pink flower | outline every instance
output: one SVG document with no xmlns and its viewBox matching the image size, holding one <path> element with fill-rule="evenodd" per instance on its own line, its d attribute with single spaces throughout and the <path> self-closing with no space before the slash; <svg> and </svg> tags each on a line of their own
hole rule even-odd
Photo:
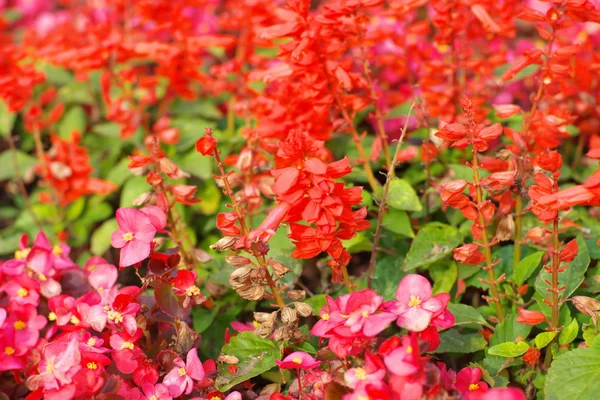
<svg viewBox="0 0 600 400">
<path fill-rule="evenodd" d="M 487 391 L 472 391 L 468 399 L 473 400 L 526 400 L 527 398 L 524 393 L 520 390 L 516 388 L 507 387 L 505 388 L 494 388 Z"/>
<path fill-rule="evenodd" d="M 408 376 L 414 374 L 419 370 L 419 365 L 415 363 L 415 358 L 413 354 L 414 351 L 420 351 L 417 349 L 413 349 L 410 338 L 406 336 L 402 338 L 402 345 L 393 350 L 383 358 L 386 367 L 392 374 L 400 376 Z"/>
<path fill-rule="evenodd" d="M 130 266 L 142 261 L 148 257 L 152 248 L 152 243 L 156 232 L 162 230 L 166 223 L 166 217 L 160 208 L 154 206 L 144 208 L 140 210 L 129 208 L 121 208 L 117 210 L 116 217 L 119 229 L 113 232 L 111 238 L 111 242 L 113 247 L 121 249 L 120 260 L 120 267 Z"/>
<path fill-rule="evenodd" d="M 108 304 L 108 297 L 111 290 L 115 284 L 118 278 L 118 271 L 115 266 L 108 264 L 103 264 L 95 267 L 90 273 L 88 277 L 88 281 L 92 287 L 99 293 L 102 299 L 101 304 Z"/>
<path fill-rule="evenodd" d="M 457 390 L 461 392 L 465 400 L 473 399 L 473 393 L 482 393 L 488 391 L 488 384 L 482 381 L 481 382 L 482 374 L 481 369 L 477 368 L 466 367 L 459 371 L 456 377 L 456 381 L 455 386 Z"/>
<path fill-rule="evenodd" d="M 313 357 L 306 353 L 301 351 L 297 351 L 290 354 L 282 360 L 276 360 L 275 362 L 280 368 L 287 369 L 302 369 L 306 370 L 308 369 L 317 368 L 320 364 L 320 362 L 315 360 Z"/>
<path fill-rule="evenodd" d="M 25 358 L 24 356 L 28 350 L 27 346 L 16 341 L 15 329 L 10 326 L 2 327 L 2 334 L 0 337 L 0 371 L 4 371 L 23 368 L 25 365 Z"/>
<path fill-rule="evenodd" d="M 27 381 L 27 385 L 30 390 L 35 390 L 39 387 L 43 387 L 46 390 L 59 389 L 63 385 L 70 384 L 74 375 L 81 369 L 81 355 L 79 349 L 79 343 L 76 335 L 72 335 L 68 342 L 62 341 L 53 342 L 45 346 L 43 350 L 43 357 L 38 367 L 40 374 L 31 376 Z"/>
<path fill-rule="evenodd" d="M 142 386 L 142 390 L 145 396 L 143 400 L 172 400 L 172 396 L 169 393 L 169 389 L 163 384 L 159 383 L 155 385 L 145 384 Z"/>
<path fill-rule="evenodd" d="M 396 297 L 397 301 L 392 304 L 391 311 L 398 315 L 397 325 L 414 332 L 419 332 L 425 330 L 431 321 L 434 315 L 439 315 L 443 308 L 443 303 L 436 297 L 432 297 L 432 287 L 427 279 L 417 274 L 409 274 L 402 279 L 396 292 Z"/>
<path fill-rule="evenodd" d="M 164 377 L 163 384 L 167 386 L 172 397 L 177 397 L 184 393 L 189 395 L 193 389 L 193 381 L 200 381 L 205 377 L 204 369 L 198 357 L 196 348 L 192 348 L 187 355 L 185 364 L 181 358 L 177 358 L 174 362 L 176 366 Z"/>
<path fill-rule="evenodd" d="M 365 359 L 365 366 L 361 367 L 351 368 L 344 373 L 344 379 L 346 383 L 350 388 L 355 389 L 360 384 L 370 384 L 377 385 L 381 383 L 386 374 L 385 369 L 379 368 L 376 363 L 374 363 L 367 352 Z"/>
<path fill-rule="evenodd" d="M 36 307 L 32 305 L 16 305 L 16 303 L 11 303 L 10 312 L 11 310 L 10 317 L 6 322 L 15 329 L 15 336 L 16 342 L 31 348 L 35 346 L 39 338 L 39 331 L 44 328 L 47 322 L 46 318 L 42 315 L 38 315 Z"/>
</svg>

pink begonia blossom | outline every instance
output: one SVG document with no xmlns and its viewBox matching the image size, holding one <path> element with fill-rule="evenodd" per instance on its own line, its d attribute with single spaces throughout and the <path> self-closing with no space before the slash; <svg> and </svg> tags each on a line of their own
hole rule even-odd
<svg viewBox="0 0 600 400">
<path fill-rule="evenodd" d="M 42 315 L 38 315 L 36 307 L 32 305 L 16 305 L 15 303 L 11 303 L 10 310 L 10 316 L 6 322 L 15 329 L 15 338 L 16 342 L 31 348 L 35 346 L 39 338 L 39 332 L 47 325 L 47 319 Z"/>
<path fill-rule="evenodd" d="M 26 363 L 24 357 L 28 350 L 27 346 L 21 343 L 17 342 L 14 328 L 10 326 L 5 326 L 2 330 L 2 335 L 0 335 L 0 371 L 4 371 L 23 368 Z"/>
<path fill-rule="evenodd" d="M 39 305 L 39 283 L 35 280 L 26 274 L 23 274 L 7 282 L 0 288 L 0 292 L 5 291 L 13 302 L 22 305 L 27 304 L 31 304 L 35 306 Z"/>
<path fill-rule="evenodd" d="M 346 383 L 350 388 L 355 389 L 360 384 L 377 384 L 381 382 L 386 375 L 385 369 L 378 368 L 374 363 L 370 361 L 370 358 L 366 357 L 366 363 L 364 367 L 359 367 L 348 369 L 344 374 L 344 379 Z"/>
<path fill-rule="evenodd" d="M 482 371 L 478 368 L 465 367 L 457 373 L 456 378 L 455 387 L 462 395 L 465 400 L 473 399 L 472 395 L 475 393 L 479 393 L 486 392 L 489 388 L 486 382 L 481 381 L 482 375 Z"/>
<path fill-rule="evenodd" d="M 41 374 L 31 376 L 27 381 L 27 385 L 30 390 L 35 390 L 41 386 L 45 390 L 60 389 L 61 386 L 71 383 L 74 375 L 81 369 L 81 355 L 79 349 L 79 344 L 76 335 L 72 335 L 68 342 L 62 341 L 57 341 L 50 343 L 44 347 L 42 352 L 43 356 L 38 368 Z"/>
<path fill-rule="evenodd" d="M 527 398 L 523 392 L 519 389 L 510 387 L 504 388 L 494 388 L 487 391 L 472 391 L 468 399 L 473 400 L 527 400 Z"/>
<path fill-rule="evenodd" d="M 390 310 L 398 316 L 397 325 L 414 332 L 420 332 L 426 329 L 430 323 L 434 315 L 438 315 L 443 309 L 443 303 L 438 297 L 432 297 L 432 289 L 431 285 L 427 279 L 419 275 L 413 274 L 409 274 L 402 279 L 396 292 L 396 301 L 391 305 Z"/>
<path fill-rule="evenodd" d="M 419 370 L 419 365 L 415 361 L 413 352 L 419 349 L 413 349 L 410 338 L 406 336 L 401 339 L 401 346 L 396 348 L 384 357 L 384 363 L 389 372 L 395 375 L 402 376 L 408 376 L 413 374 Z"/>
<path fill-rule="evenodd" d="M 181 357 L 174 360 L 175 367 L 163 378 L 163 384 L 167 386 L 172 397 L 177 397 L 184 393 L 189 395 L 193 389 L 193 381 L 201 381 L 205 375 L 204 369 L 198 357 L 196 348 L 192 348 L 187 354 L 186 360 L 185 364 Z"/>
<path fill-rule="evenodd" d="M 110 293 L 117 281 L 118 277 L 118 271 L 115 266 L 108 264 L 103 264 L 95 267 L 90 273 L 88 277 L 88 281 L 91 287 L 95 289 L 98 292 L 102 299 L 100 304 L 108 304 Z"/>
<path fill-rule="evenodd" d="M 113 247 L 121 249 L 119 266 L 124 267 L 130 266 L 142 261 L 148 257 L 151 251 L 155 234 L 159 231 L 163 229 L 166 223 L 166 217 L 163 211 L 155 206 L 143 208 L 139 210 L 131 208 L 121 208 L 117 210 L 116 217 L 119 229 L 113 232 L 111 236 L 111 242 Z"/>
<path fill-rule="evenodd" d="M 7 313 L 5 309 L 4 308 L 0 308 L 0 328 L 4 323 L 4 322 L 7 316 Z"/>
<path fill-rule="evenodd" d="M 282 360 L 276 360 L 275 362 L 280 368 L 287 369 L 302 369 L 306 370 L 318 367 L 320 364 L 320 362 L 315 360 L 314 358 L 305 352 L 300 351 L 296 351 L 291 353 Z"/>
<path fill-rule="evenodd" d="M 169 389 L 163 384 L 159 383 L 155 385 L 145 384 L 142 387 L 143 394 L 145 395 L 144 400 L 172 400 L 172 396 L 169 393 Z"/>
</svg>

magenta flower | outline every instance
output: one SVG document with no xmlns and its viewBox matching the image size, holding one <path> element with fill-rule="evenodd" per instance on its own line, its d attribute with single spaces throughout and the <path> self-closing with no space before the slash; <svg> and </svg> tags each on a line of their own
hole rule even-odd
<svg viewBox="0 0 600 400">
<path fill-rule="evenodd" d="M 455 385 L 456 389 L 461 392 L 462 396 L 466 400 L 472 399 L 474 392 L 478 394 L 488 391 L 488 386 L 486 382 L 481 381 L 482 375 L 482 371 L 478 368 L 465 367 L 457 373 Z"/>
<path fill-rule="evenodd" d="M 414 332 L 420 332 L 426 329 L 433 317 L 443 310 L 443 304 L 441 300 L 432 296 L 432 289 L 431 285 L 427 279 L 417 274 L 409 274 L 402 279 L 396 292 L 396 297 L 397 301 L 392 303 L 390 311 L 398 316 L 397 325 Z"/>
<path fill-rule="evenodd" d="M 121 208 L 117 210 L 116 217 L 119 229 L 113 232 L 111 238 L 111 242 L 113 247 L 121 249 L 120 260 L 120 267 L 130 266 L 142 261 L 148 257 L 152 248 L 152 243 L 156 232 L 163 229 L 166 222 L 166 217 L 160 208 L 156 207 L 149 207 L 139 210 L 131 208 Z"/>
<path fill-rule="evenodd" d="M 508 387 L 503 388 L 495 388 L 485 391 L 472 391 L 468 399 L 473 400 L 526 400 L 527 398 L 524 393 L 520 390 L 516 388 Z"/>
<path fill-rule="evenodd" d="M 292 353 L 287 356 L 282 360 L 276 360 L 275 362 L 280 368 L 285 369 L 302 369 L 306 370 L 318 367 L 320 364 L 320 362 L 315 360 L 313 357 L 306 353 L 301 351 L 297 351 Z"/>
<path fill-rule="evenodd" d="M 7 314 L 6 310 L 4 308 L 0 308 L 0 327 L 2 327 L 6 318 Z"/>
<path fill-rule="evenodd" d="M 44 328 L 47 322 L 46 318 L 42 315 L 38 315 L 36 307 L 32 305 L 17 305 L 12 302 L 10 310 L 11 312 L 10 317 L 6 322 L 14 328 L 16 342 L 31 348 L 35 346 L 39 338 L 39 331 Z"/>
<path fill-rule="evenodd" d="M 167 386 L 172 397 L 179 397 L 182 393 L 189 394 L 193 391 L 193 381 L 201 381 L 205 375 L 204 369 L 198 357 L 196 348 L 192 348 L 187 355 L 185 364 L 181 358 L 177 358 L 174 362 L 176 366 L 163 378 L 163 384 Z"/>
<path fill-rule="evenodd" d="M 169 389 L 163 384 L 159 383 L 155 385 L 145 384 L 142 387 L 143 394 L 146 396 L 142 400 L 172 400 L 172 396 L 169 393 Z"/>
<path fill-rule="evenodd" d="M 7 326 L 2 328 L 2 334 L 0 337 L 0 371 L 4 371 L 23 368 L 26 364 L 24 357 L 28 350 L 27 346 L 16 341 L 15 329 L 11 326 Z"/>
<path fill-rule="evenodd" d="M 107 304 L 109 301 L 108 297 L 118 278 L 118 271 L 115 266 L 108 264 L 103 264 L 95 267 L 90 273 L 88 277 L 88 281 L 92 287 L 99 293 L 102 299 L 101 304 Z"/>
</svg>

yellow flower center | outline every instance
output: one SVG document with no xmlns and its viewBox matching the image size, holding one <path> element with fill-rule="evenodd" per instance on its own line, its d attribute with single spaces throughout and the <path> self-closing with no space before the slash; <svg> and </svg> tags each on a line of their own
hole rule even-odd
<svg viewBox="0 0 600 400">
<path fill-rule="evenodd" d="M 131 342 L 124 342 L 122 345 L 121 349 L 128 349 L 133 350 L 134 348 L 134 344 Z"/>
<path fill-rule="evenodd" d="M 412 346 L 408 346 L 406 350 L 406 351 L 408 354 L 412 354 L 413 350 Z"/>
<path fill-rule="evenodd" d="M 62 248 L 60 246 L 56 245 L 55 244 L 52 251 L 54 255 L 61 255 L 63 252 Z"/>
<path fill-rule="evenodd" d="M 552 79 L 550 77 L 546 77 L 543 79 L 543 83 L 546 85 L 550 85 L 548 84 L 552 83 Z"/>
<path fill-rule="evenodd" d="M 209 399 L 210 400 L 221 400 L 219 397 L 215 396 L 214 396 Z"/>
<path fill-rule="evenodd" d="M 186 374 L 186 372 L 184 368 L 179 368 L 178 371 L 179 376 L 185 376 Z"/>
<path fill-rule="evenodd" d="M 88 369 L 93 370 L 97 370 L 98 367 L 96 363 L 94 362 L 88 362 L 90 363 L 86 363 L 88 364 L 86 365 Z"/>
<path fill-rule="evenodd" d="M 197 286 L 193 285 L 189 287 L 188 287 L 186 291 L 186 295 L 191 297 L 200 295 L 200 290 Z"/>
<path fill-rule="evenodd" d="M 28 255 L 29 254 L 31 249 L 30 248 L 26 248 L 24 249 L 16 250 L 14 254 L 14 258 L 18 260 L 25 259 Z"/>
<path fill-rule="evenodd" d="M 469 386 L 469 390 L 472 391 L 479 389 L 479 385 L 477 384 L 470 384 Z"/>
<path fill-rule="evenodd" d="M 357 398 L 357 400 L 370 400 L 370 398 L 366 396 L 359 395 Z"/>
<path fill-rule="evenodd" d="M 43 274 L 42 273 L 38 273 L 38 279 L 43 282 L 47 281 L 47 277 Z"/>
<path fill-rule="evenodd" d="M 325 313 L 321 315 L 321 319 L 326 320 L 326 321 L 330 319 L 330 315 L 327 313 Z"/>
<path fill-rule="evenodd" d="M 17 292 L 17 295 L 20 297 L 24 297 L 28 296 L 28 290 L 24 288 L 20 288 Z"/>
<path fill-rule="evenodd" d="M 19 320 L 15 322 L 14 323 L 13 325 L 16 330 L 21 330 L 25 328 L 26 326 L 25 322 Z"/>
<path fill-rule="evenodd" d="M 410 307 L 417 307 L 422 303 L 421 299 L 417 296 L 411 295 L 409 300 L 408 305 Z"/>
<path fill-rule="evenodd" d="M 12 347 L 9 346 L 5 348 L 4 351 L 5 354 L 10 356 L 11 355 L 15 353 L 15 349 Z"/>
<path fill-rule="evenodd" d="M 51 321 L 55 321 L 57 318 L 56 314 L 54 312 L 50 312 L 48 315 L 48 319 Z"/>
<path fill-rule="evenodd" d="M 362 317 L 364 318 L 368 318 L 369 314 L 367 311 L 363 311 L 362 313 Z"/>
<path fill-rule="evenodd" d="M 367 376 L 366 370 L 363 368 L 360 367 L 355 369 L 355 374 L 356 378 L 362 381 L 366 380 Z"/>
<path fill-rule="evenodd" d="M 123 322 L 123 317 L 119 312 L 113 311 L 109 311 L 107 314 L 107 318 L 117 324 Z"/>
<path fill-rule="evenodd" d="M 88 267 L 88 271 L 90 271 L 90 272 L 96 269 L 96 265 L 91 265 Z"/>
<path fill-rule="evenodd" d="M 74 315 L 73 315 L 70 320 L 70 321 L 73 325 L 77 325 L 81 322 L 79 318 Z"/>
<path fill-rule="evenodd" d="M 54 364 L 54 359 L 50 359 L 47 364 L 46 367 L 46 372 L 48 372 L 53 373 L 55 371 Z"/>
<path fill-rule="evenodd" d="M 129 232 L 122 234 L 123 241 L 124 240 L 126 242 L 132 241 L 134 238 L 134 237 L 133 233 Z"/>
<path fill-rule="evenodd" d="M 100 293 L 104 292 L 104 289 L 101 287 L 96 290 Z"/>
<path fill-rule="evenodd" d="M 148 399 L 151 400 L 158 400 L 158 398 L 154 395 L 153 395 Z"/>
<path fill-rule="evenodd" d="M 88 338 L 87 345 L 91 346 L 95 346 L 95 345 L 97 342 L 97 338 L 95 337 L 91 337 L 89 340 Z"/>
<path fill-rule="evenodd" d="M 257 321 L 253 321 L 253 325 L 255 328 L 261 325 L 260 324 L 258 321 Z"/>
<path fill-rule="evenodd" d="M 293 357 L 292 362 L 293 362 L 297 364 L 302 364 L 302 359 L 298 357 L 294 358 Z"/>
</svg>

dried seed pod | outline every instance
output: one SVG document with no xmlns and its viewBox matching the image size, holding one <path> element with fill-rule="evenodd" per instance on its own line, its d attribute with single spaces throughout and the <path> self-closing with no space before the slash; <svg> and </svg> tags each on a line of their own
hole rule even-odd
<svg viewBox="0 0 600 400">
<path fill-rule="evenodd" d="M 597 326 L 598 318 L 598 314 L 600 311 L 600 301 L 586 296 L 575 296 L 571 298 L 571 301 L 578 310 L 583 313 L 590 316 L 594 325 L 596 334 L 598 332 L 598 324 Z"/>
<path fill-rule="evenodd" d="M 287 298 L 293 301 L 300 301 L 304 300 L 306 296 L 306 292 L 303 290 L 291 290 L 287 292 Z"/>
<path fill-rule="evenodd" d="M 251 260 L 247 258 L 242 256 L 233 255 L 229 255 L 225 257 L 225 262 L 235 268 L 237 268 L 245 266 L 251 263 Z"/>
<path fill-rule="evenodd" d="M 229 282 L 232 288 L 237 291 L 237 290 L 247 288 L 252 284 L 252 280 L 251 275 L 253 270 L 248 267 L 242 267 L 233 271 L 229 278 Z"/>
<path fill-rule="evenodd" d="M 297 302 L 293 303 L 295 308 L 299 314 L 303 317 L 307 317 L 311 315 L 313 315 L 313 310 L 311 306 L 305 303 L 300 302 Z"/>
<path fill-rule="evenodd" d="M 509 150 L 507 149 L 502 149 L 495 154 L 496 158 L 502 161 L 506 161 L 510 158 L 513 153 Z"/>
<path fill-rule="evenodd" d="M 233 245 L 237 242 L 238 238 L 237 237 L 229 236 L 225 236 L 217 241 L 217 242 L 209 247 L 212 249 L 218 251 L 224 251 L 229 249 L 233 247 Z"/>
<path fill-rule="evenodd" d="M 226 364 L 235 364 L 239 363 L 239 359 L 237 357 L 230 355 L 220 354 L 216 361 L 218 362 L 222 362 Z"/>
<path fill-rule="evenodd" d="M 293 334 L 294 331 L 287 326 L 285 325 L 284 325 L 275 330 L 275 331 L 273 335 L 273 339 L 278 342 L 281 341 L 288 341 L 292 338 Z"/>
<path fill-rule="evenodd" d="M 515 226 L 514 221 L 512 215 L 508 214 L 510 215 L 503 216 L 500 220 L 497 227 L 496 233 L 496 237 L 501 241 L 507 241 L 512 239 L 514 234 Z"/>
<path fill-rule="evenodd" d="M 287 324 L 295 323 L 298 319 L 296 311 L 292 309 L 289 307 L 283 307 L 281 310 L 281 319 L 282 323 Z"/>
<path fill-rule="evenodd" d="M 204 286 L 212 297 L 215 298 L 219 298 L 226 294 L 227 289 L 225 285 L 220 285 L 212 281 L 206 281 L 206 282 Z"/>
<path fill-rule="evenodd" d="M 191 252 L 193 257 L 200 263 L 205 264 L 212 260 L 212 257 L 205 251 L 200 249 L 194 248 Z"/>
<path fill-rule="evenodd" d="M 147 205 L 155 200 L 156 198 L 155 192 L 151 191 L 149 191 L 143 193 L 135 198 L 132 203 L 135 206 L 143 206 Z"/>
<path fill-rule="evenodd" d="M 255 312 L 253 315 L 256 322 L 257 321 L 258 323 L 262 323 L 270 319 L 274 313 L 259 312 Z"/>
<path fill-rule="evenodd" d="M 268 319 L 264 322 L 259 325 L 254 331 L 256 335 L 264 338 L 269 337 L 274 332 L 277 313 L 275 312 L 270 314 Z"/>
<path fill-rule="evenodd" d="M 271 261 L 270 265 L 277 276 L 281 277 L 291 271 L 288 267 L 281 263 L 276 261 Z"/>
<path fill-rule="evenodd" d="M 265 293 L 265 289 L 264 286 L 258 285 L 253 286 L 236 290 L 239 295 L 246 300 L 255 301 L 259 300 L 263 298 Z"/>
</svg>

